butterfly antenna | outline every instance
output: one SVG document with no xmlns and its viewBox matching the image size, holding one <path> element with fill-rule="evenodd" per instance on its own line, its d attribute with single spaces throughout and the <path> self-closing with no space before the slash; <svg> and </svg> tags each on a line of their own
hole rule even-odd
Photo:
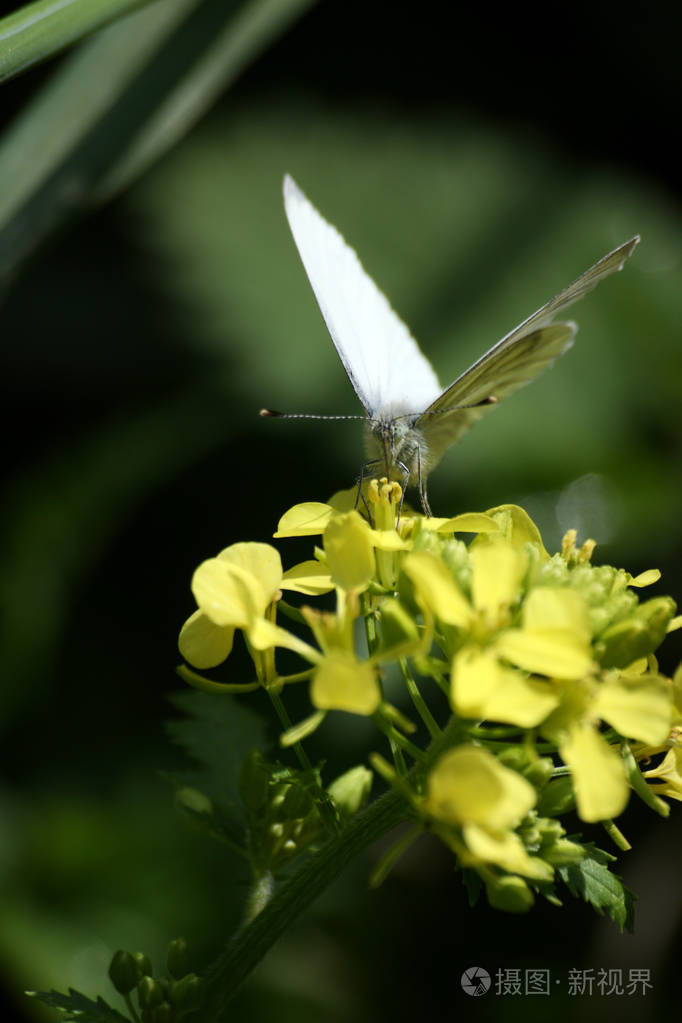
<svg viewBox="0 0 682 1023">
<path fill-rule="evenodd" d="M 427 415 L 433 415 L 431 416 L 442 415 L 455 411 L 473 409 L 493 405 L 498 403 L 498 398 L 493 395 L 491 395 L 479 401 L 471 404 L 450 406 L 433 410 L 427 410 L 419 414 L 418 418 Z M 414 413 L 403 415 L 395 418 L 410 418 L 414 416 Z"/>
<path fill-rule="evenodd" d="M 317 420 L 365 420 L 367 416 L 359 415 L 322 415 L 307 413 L 288 413 L 264 408 L 259 411 L 260 417 L 281 418 L 308 419 Z"/>
</svg>

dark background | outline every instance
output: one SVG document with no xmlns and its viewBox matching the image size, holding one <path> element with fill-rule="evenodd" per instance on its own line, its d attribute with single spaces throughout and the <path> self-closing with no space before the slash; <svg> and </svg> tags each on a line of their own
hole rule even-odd
<svg viewBox="0 0 682 1023">
<path fill-rule="evenodd" d="M 1 951 L 9 1014 L 27 1014 L 20 989 L 74 986 L 109 997 L 103 973 L 118 945 L 159 949 L 176 933 L 186 933 L 200 960 L 210 957 L 239 917 L 242 869 L 174 815 L 170 788 L 157 774 L 178 760 L 162 731 L 174 678 L 176 630 L 193 607 L 188 583 L 196 563 L 237 539 L 267 540 L 285 508 L 350 485 L 361 455 L 354 425 L 268 423 L 255 415 L 261 404 L 322 413 L 358 410 L 309 291 L 281 212 L 281 177 L 289 170 L 327 217 L 341 228 L 446 381 L 604 252 L 640 230 L 643 244 L 623 274 L 601 286 L 574 314 L 581 327 L 574 350 L 547 376 L 488 417 L 435 472 L 430 496 L 437 515 L 518 501 L 535 516 L 550 547 L 571 524 L 600 541 L 597 559 L 637 571 L 657 564 L 664 578 L 651 592 L 681 597 L 679 512 L 680 448 L 680 188 L 677 152 L 680 94 L 680 14 L 661 4 L 530 9 L 327 2 L 314 7 L 247 70 L 202 123 L 128 193 L 64 228 L 36 252 L 8 291 L 2 310 L 4 431 L 3 576 L 4 617 L 0 813 Z M 680 934 L 679 807 L 665 823 L 633 802 L 621 825 L 634 846 L 618 868 L 639 898 L 635 936 L 625 935 L 572 899 L 562 911 L 542 904 L 522 920 L 469 907 L 446 853 L 424 838 L 378 893 L 366 892 L 367 863 L 355 865 L 270 954 L 235 1006 L 235 1019 L 450 1020 L 458 1014 L 595 1017 L 605 1010 L 651 1019 L 676 995 Z M 496 969 L 550 968 L 563 996 L 465 1000 L 458 979 L 470 964 Z M 564 993 L 570 968 L 650 968 L 654 987 L 646 997 L 570 998 Z M 4 87 L 3 117 L 22 107 L 53 69 L 38 68 Z M 356 763 L 372 745 L 346 753 L 342 731 L 326 736 L 332 764 Z M 672 673 L 681 656 L 679 637 L 672 636 L 662 651 L 661 667 Z M 229 680 L 246 680 L 247 664 L 235 660 Z"/>
</svg>

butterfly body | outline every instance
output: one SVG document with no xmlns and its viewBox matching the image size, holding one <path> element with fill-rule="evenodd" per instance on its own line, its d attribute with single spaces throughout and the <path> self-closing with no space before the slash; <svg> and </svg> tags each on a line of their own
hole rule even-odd
<svg viewBox="0 0 682 1023">
<path fill-rule="evenodd" d="M 621 269 L 640 240 L 637 235 L 605 256 L 493 346 L 443 391 L 434 371 L 410 333 L 337 230 L 323 218 L 288 175 L 284 179 L 285 208 L 294 239 L 330 335 L 366 415 L 366 446 L 369 460 L 362 469 L 379 466 L 381 474 L 404 484 L 417 485 L 425 513 L 431 514 L 426 493 L 426 479 L 447 448 L 502 398 L 532 381 L 572 345 L 577 328 L 573 322 L 554 322 L 554 316 L 581 298 L 603 278 Z M 299 418 L 357 418 L 303 416 Z M 282 415 L 264 410 L 264 415 Z"/>
</svg>

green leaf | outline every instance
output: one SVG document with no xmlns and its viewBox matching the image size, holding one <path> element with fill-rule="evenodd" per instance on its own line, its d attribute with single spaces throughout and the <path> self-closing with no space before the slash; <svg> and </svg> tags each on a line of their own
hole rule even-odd
<svg viewBox="0 0 682 1023">
<path fill-rule="evenodd" d="M 80 1023 L 130 1023 L 128 1018 L 109 1006 L 102 998 L 98 997 L 96 1002 L 76 990 L 69 988 L 69 995 L 63 994 L 53 990 L 49 992 L 26 992 L 29 997 L 37 998 L 45 1004 L 60 1011 L 60 1019 Z"/>
<path fill-rule="evenodd" d="M 172 694 L 171 702 L 185 714 L 184 718 L 168 721 L 166 726 L 170 738 L 184 749 L 199 766 L 174 775 L 181 784 L 191 786 L 206 794 L 219 810 L 220 829 L 225 832 L 229 831 L 228 820 L 234 820 L 241 827 L 243 823 L 243 812 L 238 786 L 242 765 L 249 751 L 254 748 L 262 749 L 268 745 L 265 722 L 253 711 L 228 695 L 214 695 L 192 690 Z"/>
<path fill-rule="evenodd" d="M 610 871 L 606 865 L 600 861 L 605 854 L 593 847 L 590 852 L 594 853 L 577 864 L 557 868 L 557 873 L 567 886 L 573 896 L 582 896 L 601 916 L 606 912 L 616 924 L 621 932 L 625 929 L 632 933 L 634 921 L 634 894 L 626 888 L 621 879 Z"/>
<path fill-rule="evenodd" d="M 13 77 L 32 65 L 53 55 L 90 32 L 151 1 L 149 0 L 38 0 L 21 8 L 0 20 L 0 82 Z"/>
</svg>

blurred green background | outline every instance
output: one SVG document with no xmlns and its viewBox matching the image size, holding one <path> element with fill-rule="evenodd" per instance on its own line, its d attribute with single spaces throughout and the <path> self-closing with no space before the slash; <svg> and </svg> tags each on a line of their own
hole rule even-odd
<svg viewBox="0 0 682 1023">
<path fill-rule="evenodd" d="M 2 1020 L 54 1018 L 21 996 L 22 988 L 76 987 L 119 1004 L 103 977 L 112 952 L 121 945 L 160 954 L 170 937 L 184 933 L 202 965 L 239 921 L 245 878 L 241 864 L 186 826 L 173 809 L 171 787 L 159 775 L 181 761 L 164 732 L 169 693 L 183 688 L 174 674 L 177 629 L 193 607 L 188 583 L 196 563 L 237 539 L 269 540 L 282 510 L 350 485 L 361 461 L 360 424 L 279 422 L 258 419 L 260 406 L 324 413 L 357 413 L 358 405 L 319 314 L 282 213 L 281 180 L 287 170 L 358 251 L 364 264 L 410 327 L 444 383 L 604 253 L 638 231 L 643 240 L 631 262 L 571 312 L 581 327 L 574 348 L 551 372 L 486 417 L 444 461 L 429 483 L 433 511 L 443 516 L 518 501 L 535 517 L 550 548 L 570 525 L 599 542 L 596 559 L 637 571 L 658 565 L 664 577 L 651 592 L 682 598 L 680 526 L 682 245 L 676 132 L 682 77 L 676 51 L 681 19 L 664 4 L 628 9 L 572 5 L 570 19 L 425 3 L 416 8 L 362 3 L 171 3 L 177 23 L 149 59 L 159 3 L 3 85 L 0 193 L 3 367 L 2 643 L 0 827 L 0 967 L 6 1000 Z M 447 853 L 423 839 L 378 892 L 367 892 L 368 862 L 355 864 L 270 954 L 234 1003 L 236 1020 L 451 1020 L 462 1010 L 478 1018 L 600 1017 L 607 1006 L 626 1018 L 653 1019 L 676 991 L 680 934 L 679 807 L 666 823 L 633 804 L 622 824 L 635 849 L 620 859 L 620 873 L 640 897 L 634 936 L 623 936 L 581 904 L 538 908 L 523 920 L 469 907 Z M 470 965 L 551 969 L 564 996 L 467 1000 L 458 979 Z M 645 997 L 565 997 L 567 968 L 650 968 L 654 987 Z M 343 720 L 315 750 L 340 768 L 365 757 L 370 735 L 350 734 Z M 679 633 L 664 645 L 661 664 L 670 673 L 682 655 Z M 125 91 L 113 98 L 116 74 L 132 54 Z M 247 681 L 248 665 L 234 660 L 230 681 Z"/>
</svg>

